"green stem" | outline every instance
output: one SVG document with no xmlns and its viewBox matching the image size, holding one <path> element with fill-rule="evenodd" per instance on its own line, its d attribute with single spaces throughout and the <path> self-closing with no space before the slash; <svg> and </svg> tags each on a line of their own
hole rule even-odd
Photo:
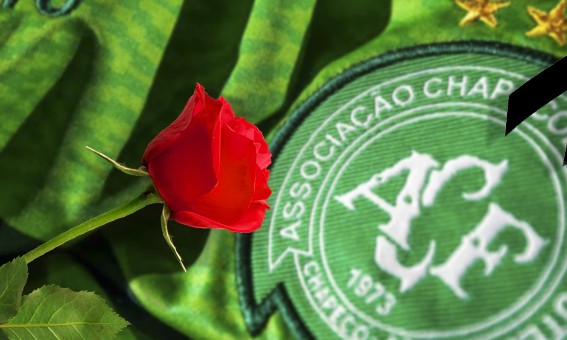
<svg viewBox="0 0 567 340">
<path fill-rule="evenodd" d="M 137 211 L 148 205 L 158 203 L 163 203 L 163 200 L 158 196 L 152 193 L 146 193 L 137 198 L 129 203 L 104 213 L 78 225 L 55 237 L 27 253 L 23 257 L 28 264 L 39 257 L 56 248 L 86 233 L 96 229 L 110 222 L 120 219 Z"/>
</svg>

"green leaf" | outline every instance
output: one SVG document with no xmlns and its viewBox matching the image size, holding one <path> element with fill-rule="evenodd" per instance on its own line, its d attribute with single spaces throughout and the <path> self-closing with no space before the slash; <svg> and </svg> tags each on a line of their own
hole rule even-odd
<svg viewBox="0 0 567 340">
<path fill-rule="evenodd" d="M 23 258 L 19 257 L 0 267 L 0 323 L 2 323 L 15 315 L 19 310 L 23 289 L 27 280 L 28 275 L 27 270 L 27 265 Z"/>
<path fill-rule="evenodd" d="M 128 323 L 109 308 L 103 299 L 91 292 L 74 292 L 66 288 L 50 285 L 39 288 L 25 297 L 18 314 L 0 327 L 10 339 L 19 339 L 32 337 L 39 339 L 103 339 L 114 338 Z"/>
<path fill-rule="evenodd" d="M 128 298 L 120 296 L 116 285 L 120 285 L 123 281 L 122 277 L 108 278 L 116 283 L 110 284 L 104 277 L 100 283 L 87 269 L 83 261 L 79 261 L 63 250 L 59 249 L 35 260 L 28 266 L 29 276 L 24 291 L 25 295 L 45 285 L 55 285 L 77 291 L 90 291 L 102 298 L 119 314 L 127 319 L 132 324 L 118 334 L 118 339 L 125 340 L 138 340 L 150 338 L 144 337 L 145 333 L 152 334 L 154 339 L 160 333 L 159 324 L 146 322 L 148 320 L 141 320 L 133 309 L 134 302 L 124 301 Z M 102 271 L 111 270 L 114 260 L 109 249 L 105 247 L 104 243 L 88 237 L 76 246 L 82 251 L 92 251 L 81 255 L 81 259 L 86 259 L 85 257 L 96 257 Z M 104 289 L 101 284 L 105 285 Z M 109 297 L 106 292 L 110 293 Z"/>
</svg>

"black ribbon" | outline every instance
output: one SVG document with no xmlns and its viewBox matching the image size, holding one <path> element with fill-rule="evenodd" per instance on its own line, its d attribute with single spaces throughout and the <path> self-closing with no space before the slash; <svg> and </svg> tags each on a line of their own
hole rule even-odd
<svg viewBox="0 0 567 340">
<path fill-rule="evenodd" d="M 544 106 L 567 90 L 567 57 L 564 57 L 525 83 L 509 95 L 505 137 L 525 120 Z M 567 165 L 567 149 L 564 155 L 563 165 Z"/>
</svg>

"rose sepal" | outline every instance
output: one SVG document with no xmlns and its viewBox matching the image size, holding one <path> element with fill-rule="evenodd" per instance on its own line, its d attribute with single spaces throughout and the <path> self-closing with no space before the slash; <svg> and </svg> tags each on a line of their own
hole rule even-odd
<svg viewBox="0 0 567 340">
<path fill-rule="evenodd" d="M 181 257 L 176 248 L 169 233 L 168 228 L 168 223 L 170 216 L 170 210 L 166 204 L 164 204 L 163 209 L 161 215 L 161 224 L 163 236 L 166 242 L 176 257 L 184 272 L 187 272 L 186 268 Z"/>
<path fill-rule="evenodd" d="M 122 172 L 129 175 L 136 176 L 149 176 L 149 172 L 148 172 L 146 167 L 142 166 L 136 169 L 127 167 L 123 164 L 119 163 L 106 155 L 88 146 L 85 146 L 86 148 L 94 153 L 106 161 L 110 163 L 113 167 Z"/>
</svg>

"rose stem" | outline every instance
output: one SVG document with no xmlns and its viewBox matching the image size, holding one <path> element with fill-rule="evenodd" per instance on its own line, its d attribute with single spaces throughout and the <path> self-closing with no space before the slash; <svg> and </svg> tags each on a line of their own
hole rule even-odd
<svg viewBox="0 0 567 340">
<path fill-rule="evenodd" d="M 152 193 L 146 193 L 135 199 L 129 203 L 111 210 L 82 223 L 68 230 L 46 242 L 25 254 L 23 257 L 28 264 L 39 257 L 73 239 L 98 228 L 110 222 L 120 219 L 137 211 L 148 205 L 163 202 L 160 197 Z"/>
</svg>

